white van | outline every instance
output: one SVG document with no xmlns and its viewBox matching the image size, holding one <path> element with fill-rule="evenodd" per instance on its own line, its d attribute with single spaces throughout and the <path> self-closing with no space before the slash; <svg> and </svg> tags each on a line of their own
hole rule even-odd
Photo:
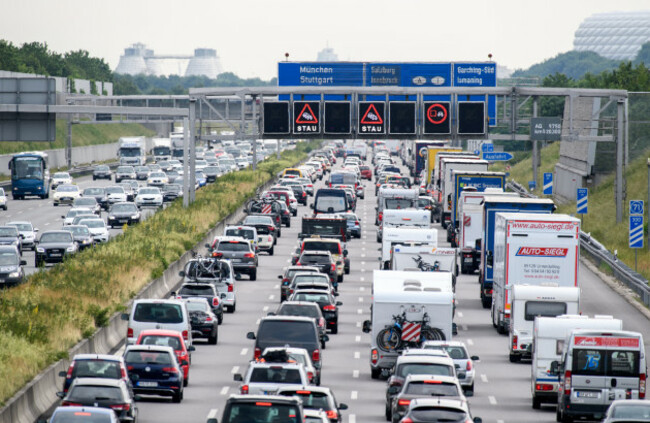
<svg viewBox="0 0 650 423">
<path fill-rule="evenodd" d="M 566 340 L 560 362 L 551 363 L 552 373 L 559 374 L 559 384 L 561 388 L 558 398 L 557 416 L 559 421 L 572 421 L 578 418 L 586 418 L 592 420 L 599 420 L 603 418 L 609 406 L 614 400 L 635 399 L 645 399 L 647 371 L 643 338 L 640 333 L 627 331 L 573 330 Z"/>
<path fill-rule="evenodd" d="M 377 232 L 377 242 L 381 242 L 384 228 L 395 227 L 404 227 L 420 229 L 429 229 L 431 220 L 431 212 L 428 210 L 422 210 L 411 208 L 406 209 L 399 209 L 385 210 Z"/>
<path fill-rule="evenodd" d="M 534 321 L 533 338 L 531 351 L 532 355 L 531 378 L 532 408 L 539 409 L 542 403 L 549 403 L 556 404 L 559 384 L 557 375 L 551 374 L 551 362 L 560 360 L 566 338 L 574 329 L 585 329 L 615 331 L 623 330 L 623 322 L 610 316 L 596 315 L 592 318 L 585 315 L 563 315 L 555 317 L 536 317 Z"/>
<path fill-rule="evenodd" d="M 184 302 L 180 300 L 146 299 L 134 300 L 131 311 L 121 315 L 122 320 L 128 321 L 127 337 L 126 342 L 127 345 L 133 345 L 137 340 L 141 331 L 149 329 L 157 329 L 174 330 L 180 332 L 185 340 L 187 346 L 192 345 L 192 334 L 190 321 L 188 312 Z"/>
<path fill-rule="evenodd" d="M 512 298 L 510 323 L 509 328 L 509 356 L 510 362 L 517 362 L 524 358 L 531 358 L 530 348 L 533 336 L 533 325 L 536 317 L 553 317 L 568 314 L 579 314 L 579 307 L 580 289 L 576 287 L 569 287 L 522 285 L 513 285 L 511 292 Z"/>
<path fill-rule="evenodd" d="M 379 269 L 386 269 L 390 266 L 391 250 L 395 244 L 408 244 L 413 243 L 421 245 L 426 245 L 432 248 L 437 247 L 437 241 L 438 237 L 437 230 L 432 228 L 428 229 L 398 228 L 386 228 L 383 233 L 382 241 L 381 256 L 379 258 L 380 264 Z"/>
</svg>

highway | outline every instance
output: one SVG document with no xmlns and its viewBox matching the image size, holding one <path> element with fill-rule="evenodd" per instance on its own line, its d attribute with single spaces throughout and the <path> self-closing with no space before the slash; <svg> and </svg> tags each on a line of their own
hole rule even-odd
<svg viewBox="0 0 650 423">
<path fill-rule="evenodd" d="M 290 255 L 297 242 L 301 216 L 310 214 L 309 208 L 301 206 L 297 217 L 292 218 L 292 228 L 284 228 L 273 257 L 260 253 L 258 281 L 249 281 L 245 275 L 237 284 L 237 311 L 233 314 L 227 314 L 220 328 L 218 345 L 212 347 L 197 340 L 190 373 L 190 380 L 182 404 L 174 404 L 167 398 L 147 397 L 138 402 L 140 423 L 203 422 L 210 410 L 216 408 L 222 411 L 227 396 L 238 391 L 239 383 L 233 381 L 233 373 L 243 373 L 253 353 L 253 342 L 245 338 L 247 332 L 256 330 L 259 319 L 279 305 L 279 276 L 284 266 L 289 265 Z M 330 387 L 339 402 L 348 404 L 350 408 L 342 412 L 345 423 L 384 422 L 385 380 L 371 380 L 369 368 L 369 335 L 361 332 L 361 323 L 370 315 L 372 271 L 378 267 L 379 244 L 375 241 L 374 210 L 376 202 L 371 183 L 366 182 L 366 199 L 359 201 L 356 212 L 362 221 L 363 238 L 350 240 L 347 247 L 351 258 L 351 272 L 340 286 L 339 333 L 331 336 L 323 355 L 322 385 Z M 482 359 L 476 364 L 477 372 L 475 395 L 469 399 L 473 415 L 483 418 L 483 422 L 555 422 L 555 407 L 547 405 L 538 411 L 531 408 L 529 362 L 511 364 L 508 359 L 507 337 L 498 335 L 491 325 L 489 311 L 481 307 L 478 292 L 477 275 L 459 275 L 457 285 L 458 306 L 455 320 L 459 329 L 458 339 L 464 341 L 473 355 L 477 355 Z M 580 270 L 580 284 L 582 289 L 581 308 L 583 314 L 611 314 L 624 320 L 624 329 L 642 332 L 647 342 L 650 337 L 646 317 L 634 308 L 583 265 Z M 29 199 L 20 201 L 9 200 L 9 210 L 0 214 L 3 223 L 13 220 L 29 220 L 41 231 L 59 228 L 68 206 L 53 207 L 50 200 Z M 89 176 L 74 180 L 82 187 L 108 185 L 109 181 L 93 181 Z M 449 246 L 440 227 L 436 224 L 439 246 Z M 28 263 L 27 272 L 33 272 L 33 253 L 25 251 L 24 256 Z M 112 236 L 121 230 L 111 230 Z"/>
</svg>

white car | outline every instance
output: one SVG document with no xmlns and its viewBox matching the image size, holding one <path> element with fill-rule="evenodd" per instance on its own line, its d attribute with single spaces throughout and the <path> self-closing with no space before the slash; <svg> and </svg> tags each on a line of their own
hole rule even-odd
<svg viewBox="0 0 650 423">
<path fill-rule="evenodd" d="M 257 243 L 259 251 L 265 251 L 270 255 L 274 255 L 274 250 L 275 238 L 270 234 L 258 234 L 258 243 Z"/>
<path fill-rule="evenodd" d="M 198 159 L 196 160 L 195 161 L 195 170 L 203 170 L 208 165 L 207 161 L 199 159 Z M 198 154 L 197 152 L 197 156 L 198 158 Z"/>
<path fill-rule="evenodd" d="M 78 224 L 81 225 L 87 226 L 89 231 L 96 242 L 107 242 L 110 236 L 109 231 L 104 220 L 100 218 L 89 218 L 80 220 Z"/>
<path fill-rule="evenodd" d="M 93 214 L 93 211 L 91 209 L 83 207 L 72 207 L 67 213 L 66 215 L 61 217 L 65 220 L 63 222 L 63 226 L 65 226 L 72 225 L 74 218 L 78 215 L 89 214 Z"/>
<path fill-rule="evenodd" d="M 50 183 L 52 189 L 56 189 L 59 185 L 68 184 L 72 184 L 73 180 L 71 176 L 68 172 L 56 172 L 52 177 Z"/>
<path fill-rule="evenodd" d="M 32 222 L 22 221 L 13 221 L 6 224 L 6 226 L 13 226 L 17 228 L 20 234 L 23 238 L 21 244 L 23 249 L 28 249 L 35 250 L 35 242 L 36 232 L 38 232 L 38 229 L 33 227 Z"/>
<path fill-rule="evenodd" d="M 123 187 L 119 186 L 110 186 L 105 188 L 105 191 L 107 195 L 107 199 L 109 204 L 114 204 L 120 202 L 127 202 L 128 197 Z"/>
<path fill-rule="evenodd" d="M 151 172 L 147 180 L 147 185 L 152 186 L 162 186 L 168 184 L 169 182 L 168 176 L 163 172 Z"/>
<path fill-rule="evenodd" d="M 0 208 L 4 209 L 6 212 L 7 208 L 7 198 L 3 188 L 0 188 Z"/>
<path fill-rule="evenodd" d="M 159 188 L 155 187 L 141 187 L 137 192 L 135 199 L 135 203 L 139 208 L 144 207 L 162 207 L 163 203 L 163 197 L 162 193 Z"/>
<path fill-rule="evenodd" d="M 78 186 L 67 184 L 59 185 L 53 195 L 53 205 L 57 206 L 60 204 L 73 204 L 74 200 L 81 197 L 81 192 Z"/>
<path fill-rule="evenodd" d="M 244 169 L 249 166 L 249 164 L 248 160 L 244 157 L 245 158 L 240 158 L 236 159 L 236 163 L 238 167 L 240 170 Z"/>
</svg>

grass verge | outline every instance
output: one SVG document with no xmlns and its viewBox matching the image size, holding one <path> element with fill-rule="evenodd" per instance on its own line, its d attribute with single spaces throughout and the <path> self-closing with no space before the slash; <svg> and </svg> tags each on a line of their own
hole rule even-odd
<svg viewBox="0 0 650 423">
<path fill-rule="evenodd" d="M 272 178 L 285 167 L 290 167 L 301 160 L 316 146 L 316 142 L 298 144 L 295 150 L 283 152 L 280 160 L 269 159 L 259 164 L 257 171 L 246 170 L 227 175 L 197 192 L 195 202 L 184 210 L 181 199 L 137 226 L 125 228 L 124 233 L 114 238 L 111 242 L 83 252 L 49 270 L 35 273 L 22 286 L 0 292 L 0 374 L 0 400 L 3 404 L 48 365 L 67 356 L 67 351 L 83 338 L 91 336 L 97 328 L 105 324 L 113 313 L 124 308 L 124 304 L 153 279 L 160 276 L 169 265 L 201 240 L 209 230 L 253 195 L 258 187 Z"/>
</svg>

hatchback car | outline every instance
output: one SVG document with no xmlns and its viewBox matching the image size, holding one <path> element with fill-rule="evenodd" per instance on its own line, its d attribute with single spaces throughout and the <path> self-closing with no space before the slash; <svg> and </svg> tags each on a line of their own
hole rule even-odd
<svg viewBox="0 0 650 423">
<path fill-rule="evenodd" d="M 280 306 L 275 313 L 270 313 L 270 315 L 287 316 L 299 316 L 312 318 L 317 326 L 319 334 L 322 349 L 326 349 L 326 341 L 327 337 L 326 334 L 327 326 L 321 310 L 318 304 L 313 302 L 291 301 L 285 301 Z"/>
<path fill-rule="evenodd" d="M 278 395 L 295 396 L 301 399 L 304 409 L 322 410 L 325 411 L 330 423 L 338 423 L 343 421 L 340 411 L 348 409 L 347 403 L 338 403 L 332 391 L 328 387 L 305 386 L 299 386 L 297 387 L 281 387 L 277 393 Z"/>
<path fill-rule="evenodd" d="M 96 243 L 104 242 L 108 242 L 110 236 L 109 231 L 104 220 L 100 218 L 89 218 L 85 219 L 81 219 L 77 224 L 87 226 L 94 239 Z"/>
<path fill-rule="evenodd" d="M 73 204 L 74 200 L 81 197 L 81 192 L 78 186 L 75 185 L 65 184 L 58 185 L 52 197 L 54 206 L 58 206 L 60 204 Z"/>
<path fill-rule="evenodd" d="M 275 395 L 282 386 L 287 385 L 309 385 L 309 380 L 303 365 L 298 363 L 284 362 L 251 361 L 245 375 L 235 374 L 233 379 L 243 383 L 240 387 L 240 393 L 256 395 L 262 394 L 267 395 Z"/>
<path fill-rule="evenodd" d="M 136 342 L 136 345 L 148 345 L 167 346 L 172 348 L 176 354 L 177 360 L 183 370 L 184 379 L 183 380 L 184 386 L 187 386 L 189 382 L 189 371 L 191 360 L 191 352 L 195 350 L 194 346 L 187 347 L 180 332 L 171 330 L 156 329 L 142 330 Z"/>
<path fill-rule="evenodd" d="M 308 351 L 303 348 L 281 347 L 271 347 L 265 349 L 262 353 L 262 357 L 281 351 L 287 355 L 287 359 L 289 360 L 303 365 L 307 374 L 310 384 L 320 385 L 320 374 L 313 365 Z"/>
<path fill-rule="evenodd" d="M 407 412 L 400 422 L 405 423 L 451 422 L 467 422 L 482 423 L 482 419 L 479 417 L 472 418 L 467 402 L 461 400 L 434 398 L 416 398 L 411 401 Z"/>
<path fill-rule="evenodd" d="M 218 341 L 218 325 L 219 325 L 217 316 L 214 314 L 211 306 L 205 298 L 197 297 L 189 297 L 184 300 L 189 314 L 192 333 L 193 338 L 207 338 L 208 344 L 216 345 Z"/>
<path fill-rule="evenodd" d="M 198 258 L 190 260 L 185 266 L 183 270 L 179 272 L 179 276 L 183 277 L 183 283 L 191 282 L 210 283 L 216 288 L 219 294 L 219 298 L 225 311 L 234 313 L 236 309 L 236 280 L 233 266 L 231 260 L 218 259 L 209 257 L 207 258 Z"/>
<path fill-rule="evenodd" d="M 75 379 L 67 393 L 61 392 L 57 393 L 62 399 L 61 406 L 93 406 L 111 409 L 115 412 L 120 422 L 125 423 L 131 423 L 137 421 L 138 409 L 135 403 L 135 397 L 133 397 L 129 388 L 124 380 L 118 379 L 88 378 L 80 377 Z"/>
<path fill-rule="evenodd" d="M 333 283 L 334 282 L 339 280 L 339 275 L 337 275 L 337 268 L 335 260 L 332 257 L 329 251 L 306 251 L 301 254 L 296 263 L 298 266 L 309 266 L 318 268 L 319 271 L 328 275 Z M 342 276 L 340 278 L 342 281 Z"/>
<path fill-rule="evenodd" d="M 288 266 L 283 268 L 282 274 L 276 277 L 281 280 L 280 291 L 280 302 L 284 301 L 288 298 L 289 294 L 290 285 L 293 278 L 295 274 L 299 272 L 303 272 L 307 273 L 312 272 L 319 272 L 319 268 L 310 266 L 299 266 L 296 265 L 292 266 Z"/>
<path fill-rule="evenodd" d="M 6 223 L 6 226 L 13 226 L 17 228 L 19 233 L 21 236 L 21 245 L 23 249 L 27 249 L 34 250 L 35 246 L 35 240 L 38 229 L 33 226 L 31 222 L 23 221 L 14 221 Z"/>
<path fill-rule="evenodd" d="M 62 262 L 67 257 L 74 254 L 78 251 L 78 247 L 74 240 L 72 233 L 67 231 L 59 230 L 57 231 L 47 231 L 42 233 L 37 244 L 35 256 L 35 267 L 38 267 L 45 263 L 49 264 Z"/>
<path fill-rule="evenodd" d="M 279 421 L 283 423 L 305 423 L 303 408 L 299 399 L 294 397 L 271 395 L 231 395 L 226 401 L 222 418 L 219 423 L 266 422 L 272 422 Z M 217 418 L 209 416 L 206 423 L 217 423 Z"/>
<path fill-rule="evenodd" d="M 76 354 L 71 361 L 67 371 L 61 371 L 58 375 L 64 378 L 63 388 L 63 392 L 67 393 L 73 381 L 77 378 L 98 378 L 121 379 L 128 384 L 130 383 L 126 366 L 122 357 L 114 355 L 102 354 Z"/>
<path fill-rule="evenodd" d="M 470 356 L 464 343 L 460 341 L 425 341 L 422 346 L 423 349 L 435 349 L 445 351 L 454 362 L 456 366 L 460 371 L 458 375 L 459 380 L 464 390 L 473 393 L 474 389 L 475 371 L 475 366 L 474 362 L 479 360 L 479 356 Z"/>
<path fill-rule="evenodd" d="M 51 423 L 86 423 L 90 422 L 97 423 L 118 423 L 119 421 L 115 412 L 111 409 L 95 407 L 71 406 L 59 406 L 54 411 L 48 422 Z"/>
<path fill-rule="evenodd" d="M 268 215 L 251 214 L 247 216 L 241 224 L 245 226 L 253 227 L 257 230 L 258 234 L 271 234 L 274 238 L 274 244 L 276 243 L 279 236 L 279 229 L 276 225 L 272 217 Z"/>
<path fill-rule="evenodd" d="M 14 286 L 23 282 L 25 277 L 24 270 L 22 266 L 26 265 L 26 261 L 22 260 L 16 247 L 12 246 L 2 245 L 0 248 L 0 286 L 5 287 Z"/>
<path fill-rule="evenodd" d="M 388 405 L 386 419 L 391 419 L 393 423 L 397 423 L 405 414 L 411 401 L 414 399 L 424 397 L 430 397 L 450 399 L 466 400 L 461 387 L 458 381 L 455 377 L 434 375 L 410 374 L 406 379 L 401 389 L 397 395 L 393 397 L 392 403 Z"/>
<path fill-rule="evenodd" d="M 120 226 L 125 224 L 130 225 L 140 222 L 141 217 L 141 213 L 135 204 L 131 202 L 120 202 L 112 205 L 108 213 L 107 219 L 109 228 L 112 228 L 116 226 Z"/>
<path fill-rule="evenodd" d="M 18 230 L 15 226 L 0 226 L 0 245 L 5 246 L 13 246 L 22 256 L 22 237 Z"/>
<path fill-rule="evenodd" d="M 211 251 L 213 257 L 217 258 L 230 259 L 236 272 L 244 273 L 248 274 L 251 281 L 255 281 L 257 277 L 257 272 L 258 258 L 250 242 L 240 237 L 221 237 L 216 239 L 212 245 L 206 243 L 206 247 Z"/>
<path fill-rule="evenodd" d="M 74 200 L 72 206 L 76 208 L 86 208 L 90 210 L 95 214 L 100 215 L 101 213 L 101 206 L 94 197 L 85 197 L 81 197 Z"/>
<path fill-rule="evenodd" d="M 336 301 L 331 292 L 311 289 L 309 290 L 298 290 L 290 297 L 290 301 L 314 302 L 318 304 L 326 321 L 327 327 L 331 330 L 332 334 L 338 334 L 338 306 L 342 306 L 342 302 Z"/>
<path fill-rule="evenodd" d="M 223 308 L 217 291 L 214 285 L 210 283 L 183 283 L 177 292 L 172 292 L 171 295 L 177 299 L 184 299 L 196 297 L 205 298 L 211 306 L 213 313 L 217 316 L 219 325 L 223 320 Z"/>
<path fill-rule="evenodd" d="M 104 179 L 111 180 L 112 176 L 112 172 L 109 166 L 107 165 L 97 165 L 93 170 L 93 180 L 102 179 Z"/>
<path fill-rule="evenodd" d="M 182 402 L 184 390 L 183 371 L 178 362 L 174 351 L 171 347 L 165 346 L 141 345 L 129 345 L 124 352 L 124 359 L 133 384 L 133 389 L 136 394 L 171 396 L 173 402 L 178 403 Z"/>
</svg>

